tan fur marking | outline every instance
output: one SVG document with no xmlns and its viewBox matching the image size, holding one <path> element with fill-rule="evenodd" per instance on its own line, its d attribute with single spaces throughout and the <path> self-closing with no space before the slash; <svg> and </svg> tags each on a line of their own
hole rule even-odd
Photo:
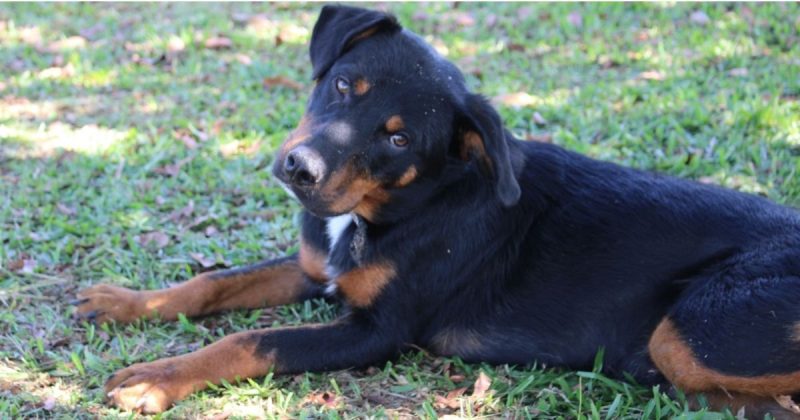
<svg viewBox="0 0 800 420">
<path fill-rule="evenodd" d="M 366 176 L 357 174 L 349 163 L 345 167 L 332 173 L 330 179 L 322 189 L 320 195 L 330 202 L 328 206 L 330 211 L 336 213 L 343 213 L 354 211 L 366 219 L 372 221 L 378 209 L 389 200 L 389 194 L 381 186 L 379 182 Z"/>
<path fill-rule="evenodd" d="M 301 239 L 299 254 L 299 264 L 304 274 L 314 281 L 319 283 L 323 283 L 327 281 L 327 277 L 325 273 L 325 269 L 327 258 L 327 254 L 310 245 L 307 241 Z"/>
<path fill-rule="evenodd" d="M 411 183 L 418 175 L 416 167 L 412 165 L 408 168 L 395 184 L 396 187 L 404 187 Z"/>
<path fill-rule="evenodd" d="M 138 363 L 117 372 L 105 385 L 105 391 L 116 406 L 128 410 L 139 409 L 147 413 L 157 413 L 165 410 L 176 401 L 184 398 L 190 394 L 207 387 L 207 383 L 220 384 L 223 380 L 231 382 L 241 379 L 264 376 L 275 363 L 275 351 L 262 355 L 257 352 L 258 336 L 268 333 L 268 329 L 233 334 L 195 352 L 146 363 Z M 131 381 L 125 386 L 117 389 L 124 381 Z"/>
<path fill-rule="evenodd" d="M 388 133 L 394 133 L 399 131 L 404 128 L 404 122 L 402 118 L 398 115 L 394 115 L 388 119 L 385 124 L 385 128 Z"/>
<path fill-rule="evenodd" d="M 359 41 L 370 37 L 375 34 L 378 29 L 378 26 L 375 26 L 366 30 L 355 36 L 348 42 L 347 46 L 348 48 L 354 44 Z"/>
<path fill-rule="evenodd" d="M 434 336 L 431 343 L 432 348 L 437 354 L 447 356 L 467 356 L 478 352 L 483 348 L 481 337 L 477 332 L 466 329 L 445 329 Z"/>
<path fill-rule="evenodd" d="M 293 149 L 293 148 L 309 139 L 311 137 L 312 127 L 312 119 L 305 114 L 301 119 L 297 126 L 289 135 L 280 148 L 282 154 L 285 154 Z"/>
<path fill-rule="evenodd" d="M 241 272 L 231 270 L 203 273 L 185 282 L 166 289 L 156 290 L 137 291 L 111 285 L 101 284 L 79 292 L 78 297 L 89 299 L 78 307 L 78 314 L 93 311 L 100 313 L 97 319 L 100 323 L 112 320 L 119 322 L 132 322 L 141 317 L 159 317 L 164 320 L 176 320 L 179 313 L 189 316 L 199 316 L 234 309 L 281 305 L 296 302 L 306 285 L 301 269 L 295 261 L 289 261 L 282 264 Z"/>
<path fill-rule="evenodd" d="M 491 160 L 486 152 L 483 140 L 479 134 L 473 131 L 466 131 L 463 135 L 462 144 L 460 152 L 461 159 L 467 161 L 471 158 L 472 154 L 480 160 L 485 169 L 492 171 L 493 167 Z"/>
<path fill-rule="evenodd" d="M 730 392 L 739 392 L 747 394 L 767 397 L 797 393 L 800 389 L 800 371 L 782 375 L 767 375 L 755 377 L 738 377 L 717 372 L 702 365 L 685 342 L 669 319 L 665 318 L 658 326 L 650 339 L 648 348 L 651 357 L 658 368 L 675 386 L 688 393 L 724 390 Z"/>
<path fill-rule="evenodd" d="M 385 286 L 395 277 L 396 273 L 394 265 L 389 262 L 375 263 L 354 269 L 344 274 L 337 279 L 337 288 L 347 300 L 352 305 L 356 307 L 367 307 L 378 297 Z"/>
<path fill-rule="evenodd" d="M 354 91 L 355 95 L 360 96 L 365 94 L 370 90 L 371 86 L 371 84 L 365 79 L 361 78 L 357 80 L 356 81 L 354 85 Z"/>
</svg>

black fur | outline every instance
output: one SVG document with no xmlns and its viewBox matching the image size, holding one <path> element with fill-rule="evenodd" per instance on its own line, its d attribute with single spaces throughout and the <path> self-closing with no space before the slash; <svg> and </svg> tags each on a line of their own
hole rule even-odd
<svg viewBox="0 0 800 420">
<path fill-rule="evenodd" d="M 317 82 L 306 113 L 313 123 L 310 138 L 303 144 L 320 155 L 327 172 L 317 186 L 290 185 L 304 206 L 302 237 L 326 253 L 331 245 L 325 230 L 325 218 L 353 211 L 367 223 L 366 240 L 360 266 L 349 250 L 357 231 L 352 222 L 333 246 L 327 262 L 334 276 L 380 261 L 391 261 L 397 273 L 368 306 L 354 308 L 338 323 L 324 331 L 301 330 L 265 335 L 259 349 L 265 353 L 278 348 L 278 369 L 284 373 L 376 364 L 414 345 L 477 362 L 526 364 L 537 362 L 574 369 L 590 369 L 599 349 L 605 349 L 605 370 L 614 375 L 629 374 L 642 383 L 664 382 L 648 354 L 647 344 L 657 324 L 668 315 L 694 353 L 709 369 L 744 377 L 800 371 L 800 345 L 790 338 L 800 317 L 800 214 L 759 197 L 594 160 L 552 145 L 513 139 L 487 101 L 469 92 L 459 71 L 412 33 L 400 29 L 395 20 L 385 14 L 346 7 L 325 7 L 313 35 L 310 54 Z M 360 179 L 376 180 L 387 197 L 374 212 L 361 213 L 358 206 L 332 212 L 341 187 L 334 196 L 323 191 L 339 169 L 347 167 Z M 390 145 L 384 123 L 393 115 L 400 115 L 410 144 L 401 150 Z M 370 90 L 361 96 L 336 91 L 336 79 L 370 81 Z M 486 153 L 473 148 L 464 160 L 465 137 L 468 132 L 478 133 Z M 396 184 L 411 166 L 418 175 L 406 186 Z M 276 159 L 275 174 L 286 182 L 283 154 Z M 357 35 L 377 26 L 379 30 L 353 42 Z"/>
</svg>

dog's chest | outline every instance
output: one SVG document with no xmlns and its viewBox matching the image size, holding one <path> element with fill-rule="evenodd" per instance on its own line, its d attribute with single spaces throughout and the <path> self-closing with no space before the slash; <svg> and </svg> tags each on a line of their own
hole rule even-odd
<svg viewBox="0 0 800 420">
<path fill-rule="evenodd" d="M 353 217 L 348 214 L 327 218 L 326 227 L 329 243 L 328 257 L 325 270 L 328 280 L 326 291 L 327 294 L 332 295 L 336 293 L 337 289 L 337 279 L 352 266 L 354 262 L 349 254 L 355 228 L 355 223 Z"/>
</svg>

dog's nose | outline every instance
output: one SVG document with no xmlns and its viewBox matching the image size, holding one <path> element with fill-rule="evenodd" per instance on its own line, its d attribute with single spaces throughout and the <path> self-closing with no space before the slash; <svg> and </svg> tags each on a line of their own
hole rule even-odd
<svg viewBox="0 0 800 420">
<path fill-rule="evenodd" d="M 324 174 L 324 163 L 321 157 L 313 150 L 304 146 L 300 146 L 288 153 L 284 162 L 284 171 L 287 179 L 292 183 L 298 186 L 309 186 L 315 184 L 320 181 Z"/>
</svg>

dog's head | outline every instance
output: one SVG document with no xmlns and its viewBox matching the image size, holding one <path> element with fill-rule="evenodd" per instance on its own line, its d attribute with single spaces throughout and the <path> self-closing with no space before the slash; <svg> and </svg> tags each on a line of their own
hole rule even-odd
<svg viewBox="0 0 800 420">
<path fill-rule="evenodd" d="M 497 113 L 482 97 L 469 93 L 459 70 L 440 56 L 417 36 L 401 28 L 393 16 L 379 12 L 344 6 L 324 6 L 312 34 L 310 54 L 316 84 L 300 123 L 280 148 L 273 169 L 274 174 L 292 190 L 306 208 L 319 216 L 330 216 L 354 212 L 369 220 L 376 220 L 398 194 L 417 194 L 421 197 L 434 190 L 444 170 L 455 162 L 462 166 L 476 162 L 479 169 L 492 184 L 498 198 L 505 206 L 513 205 L 519 198 L 520 190 L 512 171 L 504 129 Z"/>
</svg>

